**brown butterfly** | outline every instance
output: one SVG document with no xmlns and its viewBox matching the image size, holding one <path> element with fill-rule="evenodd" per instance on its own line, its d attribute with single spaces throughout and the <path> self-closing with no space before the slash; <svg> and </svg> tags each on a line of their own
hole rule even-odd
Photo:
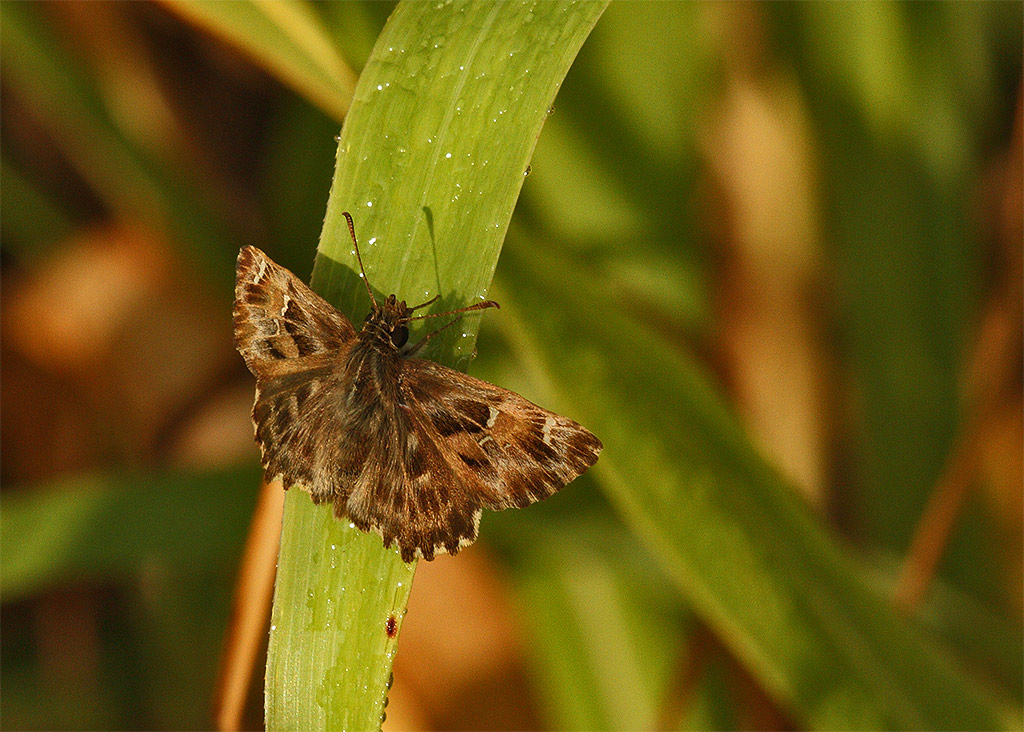
<svg viewBox="0 0 1024 732">
<path fill-rule="evenodd" d="M 367 282 L 372 308 L 358 334 L 346 318 L 289 271 L 274 263 L 259 248 L 243 247 L 237 261 L 234 319 L 235 344 L 257 381 L 253 419 L 267 477 L 307 490 L 315 503 L 331 502 L 337 518 L 347 517 L 358 529 L 378 533 L 386 546 L 397 545 L 404 561 L 455 552 L 476 540 L 481 509 L 522 507 L 553 494 L 596 462 L 602 447 L 600 440 L 576 422 L 536 406 L 519 395 L 428 360 L 411 357 L 438 329 L 411 348 L 407 347 L 409 321 L 449 314 L 412 316 L 413 312 L 435 300 L 411 308 L 391 295 L 378 305 Z M 489 300 L 450 312 L 457 313 L 498 306 Z M 345 212 L 353 242 L 356 238 L 351 217 Z M 356 244 L 357 259 L 366 280 Z"/>
</svg>

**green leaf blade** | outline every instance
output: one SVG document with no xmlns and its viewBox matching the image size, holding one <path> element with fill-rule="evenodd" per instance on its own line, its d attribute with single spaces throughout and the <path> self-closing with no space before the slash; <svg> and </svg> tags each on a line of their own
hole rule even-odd
<svg viewBox="0 0 1024 732">
<path fill-rule="evenodd" d="M 160 474 L 86 475 L 59 480 L 23 491 L 14 490 L 0 498 L 0 587 L 5 602 L 14 601 L 76 579 L 101 578 L 107 581 L 127 581 L 149 564 L 158 563 L 194 571 L 207 570 L 218 561 L 227 562 L 241 549 L 252 508 L 252 493 L 244 488 L 256 480 L 256 470 L 248 467 L 202 471 L 168 471 Z"/>
<path fill-rule="evenodd" d="M 558 87 L 578 49 L 605 7 L 603 2 L 563 3 L 485 3 L 402 3 L 392 15 L 363 71 L 339 144 L 337 166 L 311 286 L 358 323 L 369 306 L 342 211 L 352 211 L 368 280 L 382 294 L 394 293 L 416 304 L 440 293 L 432 312 L 463 306 L 485 296 L 533 147 Z M 387 638 L 385 623 L 392 613 L 401 623 L 415 566 L 402 562 L 397 550 L 384 550 L 379 537 L 362 533 L 330 516 L 330 507 L 317 507 L 296 490 L 287 498 L 268 661 L 266 710 L 268 729 L 376 728 L 382 717 L 396 640 Z M 475 316 L 431 341 L 428 358 L 465 368 L 472 352 L 478 320 Z"/>
<path fill-rule="evenodd" d="M 876 592 L 868 575 L 823 528 L 796 495 L 753 448 L 704 373 L 653 330 L 639 325 L 611 303 L 603 303 L 584 281 L 566 283 L 563 273 L 573 268 L 551 256 L 537 257 L 518 246 L 505 259 L 501 281 L 510 301 L 542 341 L 563 343 L 558 371 L 573 377 L 556 381 L 563 398 L 604 441 L 606 448 L 594 472 L 610 499 L 702 617 L 758 677 L 768 690 L 808 727 L 830 729 L 1000 729 L 1012 716 L 940 648 Z M 556 299 L 564 318 L 542 317 Z M 600 392 L 600 401 L 586 398 Z"/>
<path fill-rule="evenodd" d="M 295 1 L 283 2 L 221 2 L 206 0 L 163 0 L 166 6 L 194 24 L 226 40 L 250 56 L 253 60 L 320 107 L 324 111 L 340 122 L 347 112 L 356 80 L 356 74 L 347 66 L 308 3 Z"/>
</svg>

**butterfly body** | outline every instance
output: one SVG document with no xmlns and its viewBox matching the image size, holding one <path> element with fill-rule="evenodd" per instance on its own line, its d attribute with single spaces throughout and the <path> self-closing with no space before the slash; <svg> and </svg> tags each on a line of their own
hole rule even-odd
<svg viewBox="0 0 1024 732">
<path fill-rule="evenodd" d="M 413 310 L 393 295 L 373 306 L 358 334 L 346 318 L 293 275 L 252 246 L 242 249 L 237 265 L 234 317 L 236 345 L 258 382 L 252 418 L 268 479 L 282 478 L 286 488 L 297 486 L 309 492 L 315 503 L 331 503 L 336 516 L 382 536 L 385 546 L 397 545 L 404 561 L 455 552 L 476 539 L 481 510 L 521 507 L 552 494 L 594 464 L 601 450 L 601 441 L 577 423 L 543 409 L 513 393 L 425 359 L 410 356 L 406 344 Z"/>
</svg>

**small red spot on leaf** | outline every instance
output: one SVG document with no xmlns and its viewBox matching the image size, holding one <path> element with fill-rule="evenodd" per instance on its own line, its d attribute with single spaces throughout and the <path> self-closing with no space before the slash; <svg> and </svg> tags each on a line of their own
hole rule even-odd
<svg viewBox="0 0 1024 732">
<path fill-rule="evenodd" d="M 388 638 L 394 638 L 396 634 L 397 630 L 397 623 L 396 619 L 394 615 L 389 615 L 385 624 L 385 630 Z"/>
</svg>

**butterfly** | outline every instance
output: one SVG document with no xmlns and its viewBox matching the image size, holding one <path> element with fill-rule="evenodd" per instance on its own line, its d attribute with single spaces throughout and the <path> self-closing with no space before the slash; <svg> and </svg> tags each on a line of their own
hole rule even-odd
<svg viewBox="0 0 1024 732">
<path fill-rule="evenodd" d="M 411 348 L 408 343 L 410 321 L 498 306 L 490 300 L 442 314 L 413 316 L 414 312 L 437 299 L 412 308 L 392 294 L 378 304 L 366 279 L 350 214 L 345 214 L 372 307 L 358 333 L 348 319 L 295 276 L 254 246 L 243 247 L 237 259 L 234 317 L 235 344 L 256 379 L 256 397 L 252 416 L 267 478 L 308 491 L 316 504 L 332 503 L 334 516 L 381 536 L 385 547 L 397 546 L 404 561 L 454 553 L 477 539 L 481 509 L 497 510 L 525 506 L 552 495 L 595 463 L 603 447 L 599 439 L 576 422 L 535 405 L 519 395 L 431 361 L 413 356 L 439 328 Z"/>
</svg>

